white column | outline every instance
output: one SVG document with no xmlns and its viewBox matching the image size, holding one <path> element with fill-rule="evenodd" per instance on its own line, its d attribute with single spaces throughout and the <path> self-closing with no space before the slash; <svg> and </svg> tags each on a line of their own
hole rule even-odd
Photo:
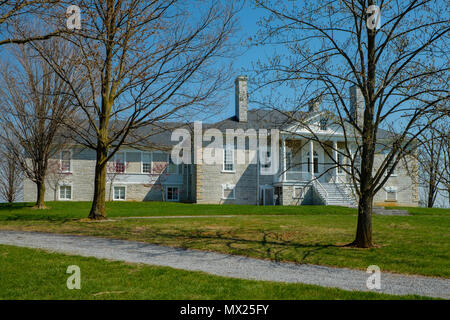
<svg viewBox="0 0 450 320">
<path fill-rule="evenodd" d="M 334 155 L 334 159 L 336 163 L 335 172 L 335 182 L 337 182 L 338 170 L 338 157 L 337 144 L 337 140 L 334 140 L 333 143 Z"/>
<path fill-rule="evenodd" d="M 286 148 L 285 137 L 282 137 L 282 142 L 281 149 L 282 147 L 281 153 L 281 157 L 282 157 L 281 161 L 282 161 L 281 165 L 282 179 L 283 182 L 286 181 Z"/>
<path fill-rule="evenodd" d="M 313 141 L 311 140 L 310 139 L 309 146 L 310 152 L 309 150 L 310 156 L 309 158 L 310 166 L 311 180 L 315 179 L 314 178 L 314 152 Z"/>
</svg>

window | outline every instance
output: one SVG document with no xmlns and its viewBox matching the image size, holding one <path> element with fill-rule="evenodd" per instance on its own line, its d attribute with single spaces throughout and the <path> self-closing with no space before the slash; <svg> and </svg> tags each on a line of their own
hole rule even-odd
<svg viewBox="0 0 450 320">
<path fill-rule="evenodd" d="M 397 201 L 397 190 L 396 190 L 390 189 L 392 190 L 386 190 L 387 195 L 386 198 L 387 201 Z"/>
<path fill-rule="evenodd" d="M 142 156 L 142 173 L 151 173 L 151 153 L 143 153 Z"/>
<path fill-rule="evenodd" d="M 222 184 L 222 199 L 235 199 L 235 185 L 228 184 L 224 184 L 223 186 Z"/>
<path fill-rule="evenodd" d="M 126 188 L 123 186 L 115 186 L 114 189 L 114 195 L 113 199 L 116 200 L 125 200 L 125 198 Z"/>
<path fill-rule="evenodd" d="M 386 201 L 397 201 L 397 188 L 395 187 L 390 186 L 385 188 L 386 194 Z"/>
<path fill-rule="evenodd" d="M 286 151 L 286 170 L 292 169 L 291 168 L 291 161 L 292 163 L 291 158 L 292 156 L 290 151 Z"/>
<path fill-rule="evenodd" d="M 61 151 L 60 156 L 60 164 L 61 172 L 71 172 L 71 152 L 69 151 Z"/>
<path fill-rule="evenodd" d="M 392 191 L 387 191 L 387 201 L 396 201 L 397 199 L 397 191 L 390 190 Z"/>
<path fill-rule="evenodd" d="M 125 153 L 123 152 L 117 152 L 114 157 L 114 169 L 116 173 L 124 173 L 125 171 Z"/>
<path fill-rule="evenodd" d="M 320 118 L 320 130 L 327 130 L 327 124 L 328 122 L 326 118 L 322 118 L 321 120 Z"/>
<path fill-rule="evenodd" d="M 234 171 L 234 151 L 233 147 L 226 147 L 224 150 L 224 156 L 223 171 L 232 172 Z"/>
<path fill-rule="evenodd" d="M 303 188 L 298 186 L 294 186 L 293 194 L 293 198 L 296 199 L 302 198 Z"/>
<path fill-rule="evenodd" d="M 269 151 L 267 151 L 263 159 L 261 159 L 262 164 L 262 168 L 270 168 L 271 166 L 271 152 Z"/>
<path fill-rule="evenodd" d="M 319 161 L 318 154 L 314 151 L 313 159 L 314 173 L 318 173 L 319 171 L 318 166 L 319 168 Z M 310 163 L 310 159 L 309 155 L 310 155 L 308 151 L 307 155 L 307 159 L 306 160 L 307 164 L 308 172 L 311 172 Z"/>
<path fill-rule="evenodd" d="M 179 188 L 177 187 L 168 187 L 167 190 L 167 201 L 179 201 Z"/>
<path fill-rule="evenodd" d="M 339 153 L 337 155 L 338 172 L 339 173 L 343 173 L 343 167 L 342 169 L 343 161 L 343 155 Z"/>
<path fill-rule="evenodd" d="M 154 152 L 152 152 L 152 167 L 151 172 L 156 175 L 162 174 L 167 171 L 168 163 L 167 164 L 168 159 L 168 155 L 165 153 L 158 151 Z"/>
<path fill-rule="evenodd" d="M 72 198 L 72 187 L 70 186 L 59 186 L 59 199 L 62 200 L 71 200 Z"/>
</svg>

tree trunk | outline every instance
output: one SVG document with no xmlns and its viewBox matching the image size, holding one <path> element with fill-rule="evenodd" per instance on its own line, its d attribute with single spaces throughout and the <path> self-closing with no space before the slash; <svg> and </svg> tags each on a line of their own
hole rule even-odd
<svg viewBox="0 0 450 320">
<path fill-rule="evenodd" d="M 373 196 L 366 194 L 361 196 L 358 207 L 358 219 L 356 237 L 354 241 L 351 245 L 361 248 L 368 248 L 373 247 L 372 236 L 372 216 Z"/>
<path fill-rule="evenodd" d="M 10 159 L 8 159 L 8 170 L 9 168 L 8 177 L 8 192 L 7 197 L 8 203 L 10 203 L 14 202 L 15 192 L 15 187 L 16 179 L 15 174 L 16 170 L 14 162 Z"/>
<path fill-rule="evenodd" d="M 37 183 L 36 181 L 37 193 L 37 198 L 35 206 L 35 208 L 40 209 L 44 209 L 46 208 L 45 203 L 45 183 L 42 181 L 38 181 Z"/>
<path fill-rule="evenodd" d="M 106 184 L 107 168 L 108 150 L 109 146 L 108 141 L 109 117 L 113 103 L 107 99 L 106 87 L 105 83 L 102 83 L 102 113 L 99 119 L 99 126 L 97 138 L 97 153 L 94 183 L 94 195 L 92 205 L 89 216 L 90 219 L 97 220 L 101 220 L 106 219 Z M 105 76 L 105 79 L 109 79 L 109 76 Z M 109 73 L 110 69 L 107 69 L 106 72 Z"/>
<path fill-rule="evenodd" d="M 437 173 L 433 167 L 434 165 L 433 157 L 431 157 L 430 162 L 429 174 L 428 189 L 427 202 L 427 206 L 428 208 L 432 208 L 434 204 L 435 195 L 436 189 L 436 177 Z"/>
<path fill-rule="evenodd" d="M 371 30 L 367 29 L 368 44 L 367 45 L 367 87 L 363 88 L 364 100 L 365 100 L 364 117 L 362 132 L 362 141 L 361 162 L 356 165 L 360 165 L 360 195 L 358 209 L 358 215 L 357 230 L 355 240 L 349 245 L 361 248 L 368 248 L 373 247 L 372 238 L 372 218 L 373 192 L 373 182 L 372 175 L 376 142 L 375 126 L 373 121 L 375 109 L 375 98 L 376 62 L 376 44 L 375 40 L 376 34 L 376 30 Z M 369 0 L 368 5 L 374 5 L 374 0 Z"/>
<path fill-rule="evenodd" d="M 105 205 L 106 191 L 106 166 L 107 152 L 107 148 L 101 146 L 97 148 L 97 158 L 95 170 L 94 187 L 94 195 L 92 204 L 91 209 L 89 214 L 89 218 L 95 220 L 101 220 L 106 219 L 106 209 Z"/>
<path fill-rule="evenodd" d="M 430 181 L 429 187 L 427 201 L 427 206 L 428 208 L 432 208 L 434 204 L 434 196 L 435 192 L 433 183 L 431 182 Z"/>
<path fill-rule="evenodd" d="M 431 190 L 428 190 L 427 209 L 428 208 L 433 208 L 434 202 L 434 192 Z M 431 187 L 429 188 L 431 189 Z"/>
<path fill-rule="evenodd" d="M 110 201 L 111 203 L 112 199 L 112 191 L 113 181 L 110 181 L 109 192 L 108 201 Z"/>
</svg>

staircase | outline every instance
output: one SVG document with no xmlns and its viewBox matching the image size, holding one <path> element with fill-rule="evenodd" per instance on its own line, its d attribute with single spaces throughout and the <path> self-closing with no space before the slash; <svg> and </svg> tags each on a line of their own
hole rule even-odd
<svg viewBox="0 0 450 320">
<path fill-rule="evenodd" d="M 323 200 L 325 200 L 326 205 L 331 205 L 351 207 L 356 207 L 356 202 L 351 195 L 344 190 L 344 186 L 334 183 L 322 183 L 320 188 L 315 186 L 316 191 L 318 192 Z"/>
</svg>

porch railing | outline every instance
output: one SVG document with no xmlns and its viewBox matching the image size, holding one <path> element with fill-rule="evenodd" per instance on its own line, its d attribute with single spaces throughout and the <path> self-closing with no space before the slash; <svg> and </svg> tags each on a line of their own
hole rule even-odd
<svg viewBox="0 0 450 320">
<path fill-rule="evenodd" d="M 324 186 L 320 183 L 321 182 L 317 180 L 313 180 L 313 185 L 318 189 L 322 190 L 324 192 L 325 196 L 323 200 L 324 200 L 325 204 L 326 205 L 327 205 L 328 199 L 328 193 Z M 319 192 L 320 194 L 320 191 Z"/>
<path fill-rule="evenodd" d="M 307 182 L 311 181 L 311 173 L 309 172 L 297 171 L 291 170 L 287 170 L 285 173 L 287 182 L 299 182 L 297 181 Z M 331 181 L 333 177 L 331 175 L 329 172 L 327 172 L 323 174 L 319 174 L 317 173 L 315 174 L 316 178 L 317 179 L 320 175 L 320 179 L 322 179 L 326 182 Z M 278 177 L 279 181 L 279 182 L 283 181 L 283 174 L 282 174 Z"/>
<path fill-rule="evenodd" d="M 309 181 L 311 178 L 311 173 L 299 171 L 287 170 L 286 173 L 286 181 Z"/>
</svg>

